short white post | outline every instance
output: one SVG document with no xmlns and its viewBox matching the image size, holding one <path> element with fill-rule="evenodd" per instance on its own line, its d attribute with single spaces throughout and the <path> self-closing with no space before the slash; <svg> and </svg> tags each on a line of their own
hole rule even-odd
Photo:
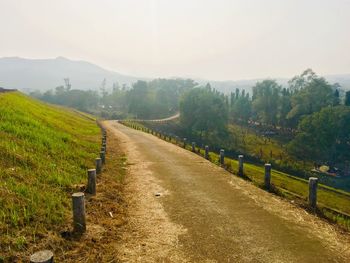
<svg viewBox="0 0 350 263">
<path fill-rule="evenodd" d="M 39 251 L 35 253 L 30 256 L 30 263 L 53 263 L 54 261 L 54 256 L 52 251 L 48 250 L 42 250 L 44 251 Z"/>
<path fill-rule="evenodd" d="M 238 157 L 239 165 L 238 175 L 241 176 L 245 175 L 244 174 L 244 164 L 243 160 L 244 156 L 243 155 L 239 155 Z"/>
<path fill-rule="evenodd" d="M 105 151 L 101 151 L 100 153 L 100 157 L 102 161 L 103 166 L 105 163 Z"/>
<path fill-rule="evenodd" d="M 195 152 L 196 143 L 194 142 L 192 142 L 192 152 Z"/>
<path fill-rule="evenodd" d="M 316 209 L 317 203 L 317 194 L 318 178 L 314 177 L 310 177 L 309 180 L 309 195 L 308 202 L 309 200 L 309 205 L 312 209 Z"/>
<path fill-rule="evenodd" d="M 87 193 L 94 195 L 96 194 L 96 169 L 89 169 L 88 172 L 88 178 Z"/>
<path fill-rule="evenodd" d="M 101 158 L 97 158 L 95 159 L 96 167 L 96 174 L 100 174 L 102 171 L 102 160 Z"/>
<path fill-rule="evenodd" d="M 264 184 L 266 189 L 270 190 L 271 184 L 271 164 L 267 164 L 269 163 L 265 164 L 265 171 Z"/>
<path fill-rule="evenodd" d="M 223 165 L 224 165 L 224 159 L 225 153 L 224 149 L 221 149 L 220 152 L 220 164 Z"/>
<path fill-rule="evenodd" d="M 183 141 L 183 148 L 186 148 L 187 138 L 184 138 Z"/>
<path fill-rule="evenodd" d="M 80 192 L 72 194 L 73 214 L 73 222 L 74 232 L 81 233 L 85 232 L 86 230 L 85 208 L 85 197 L 84 193 Z"/>
<path fill-rule="evenodd" d="M 205 147 L 205 159 L 207 159 L 208 161 L 209 157 L 209 147 L 207 144 Z"/>
</svg>

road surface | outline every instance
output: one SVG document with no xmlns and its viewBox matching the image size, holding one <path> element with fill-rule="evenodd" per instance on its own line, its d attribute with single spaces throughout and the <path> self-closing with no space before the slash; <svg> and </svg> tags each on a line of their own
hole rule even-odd
<svg viewBox="0 0 350 263">
<path fill-rule="evenodd" d="M 285 200 L 264 191 L 194 154 L 179 147 L 163 141 L 151 135 L 124 126 L 114 121 L 106 122 L 107 127 L 119 137 L 126 152 L 129 167 L 130 215 L 133 219 L 129 226 L 132 233 L 125 233 L 122 261 L 143 262 L 308 262 L 350 262 L 350 247 L 349 234 L 342 233 L 334 227 Z"/>
</svg>

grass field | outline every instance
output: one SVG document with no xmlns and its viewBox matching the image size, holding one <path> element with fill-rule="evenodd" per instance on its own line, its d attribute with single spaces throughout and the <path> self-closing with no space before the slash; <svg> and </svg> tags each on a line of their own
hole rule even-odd
<svg viewBox="0 0 350 263">
<path fill-rule="evenodd" d="M 30 98 L 18 92 L 0 93 L 0 263 L 2 252 L 25 250 L 27 244 L 34 242 L 49 231 L 59 229 L 60 225 L 70 216 L 71 194 L 78 184 L 85 183 L 86 177 L 86 170 L 94 166 L 94 160 L 99 150 L 100 132 L 93 118 L 85 116 L 69 110 L 45 104 Z"/>
<path fill-rule="evenodd" d="M 344 228 L 350 231 L 350 193 L 336 189 L 320 184 L 318 192 L 318 201 L 319 213 L 326 218 L 338 224 Z M 279 195 L 281 195 L 287 198 L 298 199 L 302 205 L 306 204 L 308 193 L 308 181 L 304 179 L 282 172 L 272 169 L 271 180 L 275 190 L 277 190 Z M 244 173 L 247 179 L 251 181 L 259 187 L 263 187 L 264 177 L 264 166 L 250 163 L 245 163 L 244 168 Z M 238 174 L 238 161 L 230 158 L 225 158 L 225 166 L 227 170 L 235 174 Z M 128 122 L 124 122 L 124 124 L 132 127 L 146 131 L 147 127 L 137 122 L 130 121 Z M 208 159 L 214 163 L 218 164 L 219 160 L 219 154 L 210 151 Z M 196 148 L 200 155 L 204 157 L 204 149 Z M 191 146 L 188 142 L 186 149 L 191 151 Z M 179 144 L 173 137 L 170 142 Z"/>
</svg>

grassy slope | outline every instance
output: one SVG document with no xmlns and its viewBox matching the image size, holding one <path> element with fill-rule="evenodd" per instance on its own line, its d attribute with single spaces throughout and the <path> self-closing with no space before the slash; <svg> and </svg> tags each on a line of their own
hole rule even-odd
<svg viewBox="0 0 350 263">
<path fill-rule="evenodd" d="M 26 243 L 31 242 L 47 230 L 58 228 L 70 214 L 70 194 L 73 190 L 75 184 L 85 182 L 85 175 L 87 167 L 93 167 L 94 158 L 98 152 L 99 140 L 99 130 L 94 121 L 69 110 L 48 105 L 32 99 L 20 93 L 16 92 L 0 94 L 0 251 L 11 249 L 24 249 Z"/>
</svg>

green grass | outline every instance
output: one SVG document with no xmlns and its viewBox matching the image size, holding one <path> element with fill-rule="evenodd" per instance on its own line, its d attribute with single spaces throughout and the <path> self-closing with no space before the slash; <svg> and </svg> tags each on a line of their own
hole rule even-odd
<svg viewBox="0 0 350 263">
<path fill-rule="evenodd" d="M 74 190 L 76 184 L 85 183 L 86 169 L 94 166 L 94 159 L 99 150 L 100 132 L 94 120 L 70 110 L 45 104 L 30 98 L 18 92 L 0 94 L 0 251 L 12 249 L 17 250 L 25 249 L 27 243 L 34 241 L 42 233 L 59 227 L 70 214 L 70 195 Z"/>
<path fill-rule="evenodd" d="M 337 223 L 350 231 L 350 193 L 330 187 L 325 185 L 319 184 L 318 195 L 318 206 L 323 216 L 330 220 Z M 271 178 L 271 182 L 275 189 L 277 189 L 280 194 L 288 198 L 296 198 L 296 197 L 306 203 L 308 195 L 308 181 L 304 179 L 282 172 L 272 169 Z M 244 165 L 244 173 L 246 177 L 256 185 L 263 188 L 264 178 L 264 167 L 261 165 L 246 163 Z M 238 160 L 232 159 L 225 157 L 225 165 L 227 169 L 234 174 L 238 174 Z M 134 121 L 127 121 L 122 124 L 138 129 L 146 131 L 147 127 Z M 210 151 L 209 156 L 209 160 L 218 165 L 219 163 L 219 154 Z M 196 148 L 200 155 L 204 157 L 204 150 L 202 149 Z M 188 141 L 186 148 L 189 151 L 192 147 Z M 173 139 L 169 142 L 175 143 L 177 142 Z M 258 139 L 255 137 L 250 139 Z M 245 140 L 249 141 L 249 137 Z"/>
</svg>

